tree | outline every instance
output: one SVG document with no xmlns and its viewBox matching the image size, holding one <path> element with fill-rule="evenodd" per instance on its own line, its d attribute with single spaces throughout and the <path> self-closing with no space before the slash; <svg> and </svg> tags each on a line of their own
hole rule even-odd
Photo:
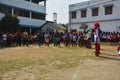
<svg viewBox="0 0 120 80">
<path fill-rule="evenodd" d="M 16 16 L 6 15 L 1 19 L 0 24 L 0 31 L 7 32 L 16 32 L 19 28 L 20 30 L 19 21 L 19 20 Z"/>
<path fill-rule="evenodd" d="M 67 28 L 68 27 L 67 24 L 60 24 L 64 27 Z"/>
<path fill-rule="evenodd" d="M 85 32 L 88 27 L 88 24 L 87 26 L 84 22 L 82 25 L 81 23 L 80 29 L 83 29 L 84 31 Z"/>
</svg>

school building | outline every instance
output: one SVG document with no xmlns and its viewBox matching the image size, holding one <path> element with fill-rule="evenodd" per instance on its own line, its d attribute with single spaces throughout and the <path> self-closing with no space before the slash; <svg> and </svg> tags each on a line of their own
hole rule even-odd
<svg viewBox="0 0 120 80">
<path fill-rule="evenodd" d="M 17 16 L 20 21 L 20 24 L 21 28 L 26 28 L 30 30 L 30 32 L 35 31 L 33 30 L 38 30 L 39 32 L 39 29 L 42 25 L 46 23 L 46 0 L 0 0 L 0 19 L 6 15 L 4 14 L 9 14 L 13 16 Z"/>
<path fill-rule="evenodd" d="M 69 5 L 69 24 L 68 31 L 79 31 L 81 30 L 80 27 L 82 24 L 87 24 L 89 28 L 93 29 L 91 28 L 93 28 L 93 23 L 95 22 L 99 22 L 101 26 L 101 30 L 107 32 L 111 32 L 115 31 L 118 32 L 116 31 L 120 32 L 120 0 L 90 0 L 88 1 L 87 1 L 79 3 Z"/>
</svg>

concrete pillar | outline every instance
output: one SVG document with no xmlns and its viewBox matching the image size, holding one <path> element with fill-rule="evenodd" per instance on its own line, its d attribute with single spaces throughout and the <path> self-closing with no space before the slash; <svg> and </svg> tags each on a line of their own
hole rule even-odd
<svg viewBox="0 0 120 80">
<path fill-rule="evenodd" d="M 68 32 L 72 31 L 71 30 L 71 12 L 69 12 L 69 21 Z"/>
<path fill-rule="evenodd" d="M 46 6 L 46 0 L 44 0 L 44 6 Z"/>
<path fill-rule="evenodd" d="M 30 19 L 32 19 L 32 12 L 30 10 Z"/>
<path fill-rule="evenodd" d="M 30 0 L 30 4 L 32 1 L 33 0 Z"/>
<path fill-rule="evenodd" d="M 31 10 L 29 14 L 30 16 L 30 21 L 32 18 L 32 14 Z M 30 35 L 32 32 L 32 28 L 29 29 Z"/>
<path fill-rule="evenodd" d="M 14 8 L 12 8 L 12 16 L 14 16 Z"/>
</svg>

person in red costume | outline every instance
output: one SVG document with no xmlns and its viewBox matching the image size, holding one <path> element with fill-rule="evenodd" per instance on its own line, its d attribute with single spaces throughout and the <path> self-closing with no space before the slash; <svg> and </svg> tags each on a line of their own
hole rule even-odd
<svg viewBox="0 0 120 80">
<path fill-rule="evenodd" d="M 100 28 L 100 24 L 97 22 L 95 22 L 94 25 L 94 36 L 95 48 L 95 55 L 98 57 L 100 53 L 100 35 L 101 31 Z"/>
</svg>

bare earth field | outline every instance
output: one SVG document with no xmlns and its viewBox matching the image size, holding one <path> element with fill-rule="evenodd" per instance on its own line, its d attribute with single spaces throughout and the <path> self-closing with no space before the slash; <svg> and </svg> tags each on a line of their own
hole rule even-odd
<svg viewBox="0 0 120 80">
<path fill-rule="evenodd" d="M 50 47 L 40 47 L 38 46 L 22 47 L 4 48 L 0 49 L 0 80 L 120 80 L 120 56 L 118 56 L 116 50 L 116 46 L 102 45 L 101 48 L 101 52 L 100 57 L 95 57 L 93 51 L 94 53 L 94 48 L 92 49 L 80 48 L 78 47 L 76 48 L 60 46 L 62 47 L 53 47 L 51 44 Z"/>
</svg>

